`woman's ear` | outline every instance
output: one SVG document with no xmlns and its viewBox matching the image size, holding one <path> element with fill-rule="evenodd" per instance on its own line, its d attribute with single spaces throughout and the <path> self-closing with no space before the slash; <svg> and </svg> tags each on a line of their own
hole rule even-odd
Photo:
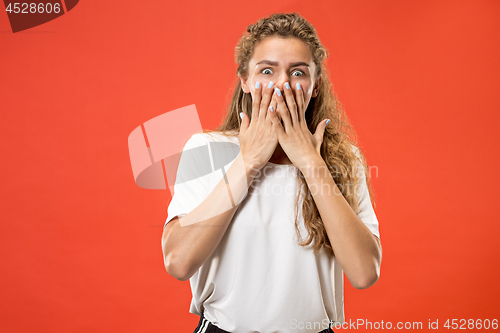
<svg viewBox="0 0 500 333">
<path fill-rule="evenodd" d="M 240 77 L 240 79 L 242 90 L 246 93 L 250 93 L 250 90 L 247 84 L 247 79 L 245 78 Z"/>
<path fill-rule="evenodd" d="M 312 97 L 317 97 L 317 96 L 319 93 L 319 91 L 321 84 L 322 75 L 320 75 L 318 79 L 318 81 L 315 85 L 314 89 L 313 90 Z"/>
</svg>

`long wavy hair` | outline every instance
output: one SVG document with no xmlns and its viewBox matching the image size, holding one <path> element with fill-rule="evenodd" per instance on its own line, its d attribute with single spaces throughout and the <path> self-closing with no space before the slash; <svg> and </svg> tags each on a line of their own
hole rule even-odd
<svg viewBox="0 0 500 333">
<path fill-rule="evenodd" d="M 202 132 L 209 134 L 213 132 L 228 136 L 237 136 L 241 125 L 240 112 L 244 112 L 251 120 L 252 110 L 252 98 L 250 93 L 244 93 L 241 86 L 240 78 L 248 78 L 248 65 L 257 43 L 266 37 L 277 36 L 284 38 L 297 38 L 308 44 L 316 66 L 316 80 L 322 74 L 322 80 L 319 90 L 319 94 L 315 97 L 311 97 L 305 116 L 309 130 L 314 133 L 319 122 L 328 117 L 331 121 L 325 131 L 320 153 L 340 191 L 355 213 L 359 212 L 357 184 L 361 179 L 360 166 L 363 168 L 371 202 L 375 203 L 366 160 L 364 154 L 358 146 L 356 134 L 349 122 L 344 110 L 334 93 L 324 61 L 328 56 L 328 51 L 320 41 L 314 27 L 298 13 L 275 13 L 248 26 L 246 33 L 241 37 L 235 49 L 235 59 L 238 66 L 237 71 L 237 77 L 233 84 L 233 94 L 229 104 L 225 106 L 226 112 L 222 124 L 213 131 L 206 130 Z M 298 245 L 307 246 L 313 242 L 314 254 L 323 248 L 330 257 L 335 255 L 331 244 L 328 238 L 324 224 L 302 173 L 297 168 L 297 178 L 299 191 L 295 204 L 295 227 L 299 240 Z M 308 237 L 302 241 L 298 222 L 299 200 L 303 196 L 302 207 L 302 214 L 304 222 L 304 226 L 308 233 Z"/>
</svg>

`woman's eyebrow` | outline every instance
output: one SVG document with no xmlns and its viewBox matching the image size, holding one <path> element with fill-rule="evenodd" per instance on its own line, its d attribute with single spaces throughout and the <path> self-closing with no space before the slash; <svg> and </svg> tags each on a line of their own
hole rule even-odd
<svg viewBox="0 0 500 333">
<path fill-rule="evenodd" d="M 274 61 L 267 60 L 263 60 L 259 62 L 255 65 L 263 64 L 267 64 L 273 66 L 278 66 L 278 62 Z M 309 64 L 308 64 L 304 62 L 295 62 L 290 64 L 290 67 L 303 66 L 309 67 Z"/>
</svg>

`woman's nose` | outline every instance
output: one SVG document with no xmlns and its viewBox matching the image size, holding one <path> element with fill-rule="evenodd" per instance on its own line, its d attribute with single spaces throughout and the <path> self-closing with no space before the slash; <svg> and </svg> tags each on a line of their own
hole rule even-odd
<svg viewBox="0 0 500 333">
<path fill-rule="evenodd" d="M 275 87 L 281 89 L 279 90 L 283 91 L 284 85 L 285 83 L 289 81 L 289 78 L 286 73 L 280 73 L 280 74 L 277 78 L 275 83 Z"/>
<path fill-rule="evenodd" d="M 285 83 L 286 82 L 288 82 L 288 79 L 287 78 L 281 79 L 281 78 L 275 83 L 275 87 L 279 89 L 281 90 L 279 91 L 283 91 Z"/>
</svg>

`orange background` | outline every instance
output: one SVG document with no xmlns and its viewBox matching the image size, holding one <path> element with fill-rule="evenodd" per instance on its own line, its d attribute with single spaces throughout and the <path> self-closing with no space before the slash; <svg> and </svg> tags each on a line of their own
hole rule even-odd
<svg viewBox="0 0 500 333">
<path fill-rule="evenodd" d="M 331 55 L 327 62 L 336 91 L 356 130 L 370 166 L 384 255 L 380 280 L 367 290 L 356 290 L 345 280 L 345 319 L 400 322 L 438 320 L 441 327 L 446 319 L 500 319 L 499 219 L 497 213 L 499 124 L 500 52 L 500 0 L 348 1 L 192 1 L 187 3 L 159 1 L 86 1 L 62 17 L 24 32 L 12 34 L 6 13 L 0 13 L 1 143 L 1 221 L 0 332 L 193 332 L 199 317 L 188 313 L 191 296 L 189 283 L 177 281 L 164 271 L 160 236 L 170 195 L 167 191 L 141 189 L 134 184 L 126 140 L 131 130 L 155 116 L 195 103 L 204 128 L 214 128 L 220 123 L 235 75 L 234 46 L 248 25 L 274 12 L 299 12 L 314 25 Z"/>
</svg>

